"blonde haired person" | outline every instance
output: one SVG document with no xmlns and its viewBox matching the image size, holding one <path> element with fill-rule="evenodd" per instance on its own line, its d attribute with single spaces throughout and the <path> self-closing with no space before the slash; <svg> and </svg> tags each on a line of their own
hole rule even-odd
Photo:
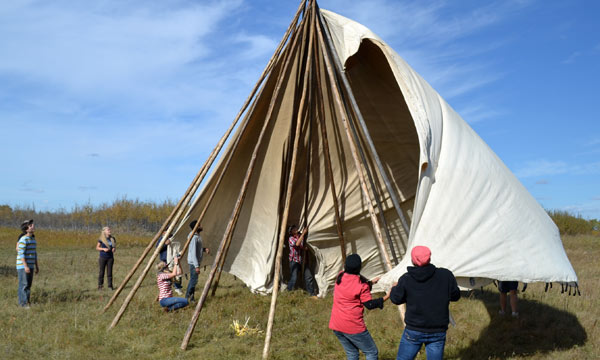
<svg viewBox="0 0 600 360">
<path fill-rule="evenodd" d="M 96 250 L 99 251 L 99 267 L 98 286 L 98 290 L 102 290 L 103 288 L 105 268 L 107 275 L 107 283 L 109 289 L 113 290 L 113 277 L 112 273 L 114 261 L 114 255 L 116 247 L 116 239 L 112 236 L 110 227 L 104 226 L 96 245 Z"/>
<path fill-rule="evenodd" d="M 177 297 L 173 297 L 171 286 L 172 280 L 174 278 L 182 273 L 179 263 L 179 257 L 173 258 L 174 265 L 173 269 L 170 273 L 167 263 L 163 261 L 158 262 L 156 266 L 157 272 L 157 284 L 159 292 L 158 298 L 159 304 L 163 307 L 165 312 L 172 311 L 181 308 L 186 307 L 189 303 L 186 298 Z"/>
</svg>

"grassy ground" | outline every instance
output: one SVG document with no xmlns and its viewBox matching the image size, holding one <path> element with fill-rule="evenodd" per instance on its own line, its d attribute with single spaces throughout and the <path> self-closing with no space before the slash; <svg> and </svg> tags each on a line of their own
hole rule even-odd
<svg viewBox="0 0 600 360">
<path fill-rule="evenodd" d="M 110 332 L 106 330 L 124 299 L 126 292 L 106 314 L 99 313 L 110 297 L 111 291 L 96 291 L 97 261 L 94 235 L 37 231 L 40 273 L 34 277 L 31 310 L 17 308 L 15 256 L 16 231 L 0 228 L 0 353 L 2 359 L 25 358 L 70 359 L 156 359 L 169 357 L 179 359 L 226 359 L 261 358 L 265 333 L 238 337 L 230 327 L 234 319 L 243 322 L 250 316 L 249 326 L 265 329 L 270 297 L 251 294 L 243 283 L 230 276 L 224 276 L 216 296 L 208 299 L 187 351 L 182 353 L 179 348 L 193 311 L 191 307 L 169 314 L 162 312 L 155 300 L 157 289 L 152 275 L 146 279 L 118 326 Z M 579 277 L 583 296 L 569 296 L 560 293 L 560 286 L 544 292 L 544 284 L 530 284 L 526 292 L 520 294 L 520 319 L 498 317 L 498 293 L 492 286 L 468 294 L 450 307 L 458 326 L 449 329 L 445 355 L 450 359 L 600 359 L 600 331 L 597 323 L 600 316 L 600 269 L 596 261 L 600 255 L 600 238 L 590 236 L 571 236 L 564 238 L 565 247 Z M 271 348 L 272 359 L 340 359 L 345 357 L 336 337 L 327 329 L 332 299 L 331 295 L 321 300 L 310 299 L 300 291 L 282 293 L 278 302 Z M 366 322 L 380 350 L 380 359 L 394 359 L 403 327 L 399 321 L 396 308 L 387 304 L 384 309 L 366 312 Z M 118 283 L 136 260 L 148 239 L 119 236 L 120 245 L 116 256 L 114 272 Z M 201 291 L 209 267 L 201 275 L 199 285 Z M 417 358 L 425 359 L 423 351 Z"/>
</svg>

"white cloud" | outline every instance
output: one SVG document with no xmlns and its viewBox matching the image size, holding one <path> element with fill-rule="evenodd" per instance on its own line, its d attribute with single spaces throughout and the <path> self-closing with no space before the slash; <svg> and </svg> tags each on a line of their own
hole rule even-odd
<svg viewBox="0 0 600 360">
<path fill-rule="evenodd" d="M 569 165 L 562 161 L 555 161 L 539 160 L 537 161 L 532 161 L 528 163 L 522 168 L 515 171 L 515 175 L 521 178 L 530 177 L 534 177 L 550 175 L 563 174 L 569 171 Z"/>
<path fill-rule="evenodd" d="M 600 205 L 596 202 L 590 202 L 586 203 L 573 204 L 564 206 L 559 210 L 563 210 L 573 214 L 580 215 L 585 218 L 590 219 L 594 218 L 599 219 L 598 215 L 600 212 Z"/>
<path fill-rule="evenodd" d="M 77 104 L 83 99 L 90 102 L 119 100 L 123 103 L 157 105 L 174 103 L 173 98 L 185 98 L 180 85 L 193 81 L 211 80 L 211 74 L 203 70 L 214 65 L 210 36 L 217 28 L 218 23 L 228 17 L 240 1 L 211 2 L 204 4 L 187 3 L 178 1 L 156 2 L 132 1 L 117 5 L 113 2 L 95 2 L 90 6 L 79 6 L 77 2 L 22 2 L 7 5 L 4 1 L 0 13 L 0 74 L 9 74 L 20 81 L 60 94 L 65 100 L 74 99 Z M 34 101 L 50 101 L 43 93 L 43 99 Z"/>
<path fill-rule="evenodd" d="M 472 124 L 502 115 L 503 114 L 499 111 L 480 104 L 475 104 L 459 109 L 458 111 L 463 119 L 469 123 Z"/>
<path fill-rule="evenodd" d="M 530 161 L 521 168 L 515 171 L 515 175 L 520 178 L 535 177 L 551 175 L 566 174 L 586 175 L 600 173 L 600 162 L 581 164 L 569 164 L 563 161 L 558 161 L 539 160 L 535 161 Z"/>
<path fill-rule="evenodd" d="M 582 55 L 582 53 L 578 51 L 576 51 L 571 54 L 564 60 L 561 62 L 564 64 L 570 64 L 574 63 L 576 59 Z"/>
<path fill-rule="evenodd" d="M 257 58 L 262 57 L 266 55 L 270 55 L 277 46 L 278 42 L 272 38 L 262 35 L 249 35 L 245 33 L 239 33 L 234 39 L 235 42 L 241 43 L 246 45 L 246 48 L 238 56 L 246 60 L 253 60 Z"/>
</svg>

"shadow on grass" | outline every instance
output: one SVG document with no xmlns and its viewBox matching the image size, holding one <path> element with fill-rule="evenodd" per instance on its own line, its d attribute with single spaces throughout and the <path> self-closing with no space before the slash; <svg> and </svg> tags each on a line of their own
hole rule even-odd
<svg viewBox="0 0 600 360">
<path fill-rule="evenodd" d="M 472 296 L 482 300 L 491 318 L 490 323 L 481 333 L 480 337 L 459 353 L 457 358 L 464 359 L 471 359 L 494 358 L 502 359 L 528 355 L 549 353 L 558 350 L 565 350 L 579 346 L 583 346 L 587 339 L 587 333 L 576 317 L 572 314 L 535 301 L 519 298 L 519 318 L 513 318 L 509 315 L 502 316 L 498 314 L 499 306 L 499 293 L 492 291 L 476 291 Z"/>
<path fill-rule="evenodd" d="M 15 266 L 11 266 L 3 265 L 1 266 L 0 267 L 0 276 L 3 277 L 16 277 L 17 275 L 17 271 Z"/>
<path fill-rule="evenodd" d="M 32 303 L 40 304 L 53 303 L 71 303 L 85 300 L 97 297 L 97 290 L 92 291 L 88 290 L 74 289 L 65 289 L 61 290 L 57 289 L 51 290 L 39 290 L 35 289 L 32 293 Z M 35 287 L 35 281 L 34 284 Z"/>
</svg>

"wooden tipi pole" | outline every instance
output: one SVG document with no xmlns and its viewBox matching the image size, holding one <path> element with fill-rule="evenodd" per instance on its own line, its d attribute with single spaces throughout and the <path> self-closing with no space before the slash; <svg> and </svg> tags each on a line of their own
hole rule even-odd
<svg viewBox="0 0 600 360">
<path fill-rule="evenodd" d="M 384 182 L 402 225 L 406 235 L 408 237 L 410 229 L 401 207 L 396 193 L 383 166 L 367 127 L 364 119 L 356 101 L 345 72 L 344 71 L 337 52 L 335 51 L 329 30 L 325 24 L 322 16 L 319 12 L 319 19 L 324 29 L 325 36 L 338 72 L 339 73 L 348 96 L 353 110 L 357 117 L 366 141 Z M 403 250 L 406 251 L 406 244 L 402 242 Z"/>
<path fill-rule="evenodd" d="M 107 310 L 116 299 L 126 284 L 133 275 L 141 263 L 164 230 L 166 226 L 172 220 L 174 212 L 181 210 L 186 207 L 189 201 L 199 186 L 207 172 L 216 158 L 222 147 L 239 120 L 241 116 L 245 111 L 267 74 L 270 73 L 279 55 L 299 17 L 304 7 L 300 5 L 293 19 L 274 54 L 269 61 L 262 74 L 231 125 L 219 142 L 205 163 L 192 182 L 176 208 L 172 212 L 159 231 L 149 244 L 140 258 L 129 273 L 126 278 L 105 307 L 103 312 Z M 190 235 L 186 242 L 186 247 L 189 243 L 191 237 Z M 180 217 L 176 217 L 178 221 Z M 182 203 L 185 203 L 182 208 Z M 187 249 L 184 246 L 184 251 Z M 187 197 L 186 201 L 183 200 Z M 166 233 L 169 234 L 170 230 Z"/>
<path fill-rule="evenodd" d="M 220 280 L 221 275 L 231 243 L 232 239 L 232 236 L 231 236 L 227 238 L 224 253 L 224 255 L 219 263 L 217 268 L 217 272 L 215 280 L 213 282 L 211 294 L 211 296 L 214 296 L 218 287 Z M 303 4 L 301 4 L 302 8 Z M 304 1 L 301 2 L 304 3 Z"/>
<path fill-rule="evenodd" d="M 320 27 L 317 23 L 316 27 L 323 56 L 332 91 L 333 91 L 336 104 L 341 117 L 342 123 L 347 135 L 349 145 L 356 169 L 364 199 L 367 206 L 379 249 L 384 260 L 384 264 L 387 271 L 392 269 L 391 262 L 383 241 L 380 227 L 369 195 L 369 191 L 364 176 L 362 166 L 360 162 L 351 132 L 348 125 L 349 120 L 344 106 L 342 101 L 342 97 L 337 85 L 334 72 L 322 32 Z"/>
<path fill-rule="evenodd" d="M 252 155 L 244 181 L 234 208 L 218 250 L 214 261 L 203 290 L 202 295 L 197 304 L 193 315 L 181 345 L 181 349 L 186 350 L 188 344 L 209 291 L 216 272 L 217 266 L 224 251 L 226 240 L 232 233 L 238 220 L 241 207 L 246 195 L 246 191 L 255 165 L 259 149 L 271 119 L 272 113 L 282 85 L 284 75 L 288 70 L 291 60 L 298 38 L 297 31 L 293 33 L 293 41 L 284 57 L 284 64 L 278 78 L 273 97 L 272 97 L 264 124 L 262 128 L 253 151 Z M 305 18 L 303 18 L 301 26 L 305 24 Z"/>
<path fill-rule="evenodd" d="M 346 250 L 343 233 L 342 223 L 339 211 L 339 207 L 334 179 L 330 152 L 325 119 L 324 100 L 324 95 L 322 89 L 322 84 L 320 76 L 320 67 L 318 61 L 316 63 L 316 81 L 318 100 L 315 101 L 319 104 L 317 116 L 319 122 L 319 126 L 321 130 L 321 135 L 325 166 L 326 170 L 326 177 L 331 189 L 331 193 L 334 206 L 337 232 L 340 243 L 340 247 L 342 258 L 342 263 L 345 263 L 346 255 Z M 316 55 L 314 59 L 319 59 Z"/>
<path fill-rule="evenodd" d="M 201 169 L 196 176 L 178 203 L 173 209 L 168 217 L 162 225 L 160 229 L 149 243 L 140 257 L 135 264 L 131 269 L 124 279 L 120 285 L 113 294 L 113 295 L 102 311 L 102 313 L 106 311 L 114 302 L 140 265 L 153 247 L 159 237 L 166 228 L 173 218 L 175 214 L 180 208 L 197 181 L 203 169 Z"/>
<path fill-rule="evenodd" d="M 332 70 L 331 70 L 329 58 L 327 56 L 327 51 L 324 47 L 323 41 L 321 44 L 323 47 L 323 55 L 327 64 L 330 81 L 332 85 L 335 84 L 335 77 Z M 406 309 L 405 304 L 400 304 L 398 308 L 401 320 L 404 322 L 405 314 Z M 337 87 L 333 85 L 334 92 L 338 95 L 336 99 L 339 107 L 341 108 L 341 97 Z M 329 46 L 331 50 L 332 54 L 331 56 L 337 56 L 330 37 L 328 38 Z M 383 246 L 383 242 L 381 238 L 378 238 L 378 242 L 381 250 L 383 249 L 384 255 L 388 255 L 385 252 L 385 247 Z M 326 26 L 319 11 L 319 20 L 326 32 L 327 30 Z M 349 132 L 348 127 L 344 121 L 344 126 L 346 130 L 350 143 L 352 143 L 351 137 Z M 323 35 L 321 31 L 321 27 L 317 26 L 320 38 L 323 40 Z M 389 262 L 389 256 L 387 262 L 388 267 L 387 271 L 391 270 L 391 265 Z M 348 86 L 347 91 L 353 98 L 351 89 Z M 372 204 L 368 200 L 369 208 L 372 209 Z M 393 189 L 389 187 L 389 192 L 393 194 Z M 368 189 L 367 192 L 363 192 L 368 199 Z M 361 181 L 361 185 L 366 185 L 362 179 Z M 371 215 L 372 221 L 373 221 L 375 215 Z M 366 186 L 363 186 L 363 191 L 366 190 Z M 399 216 L 402 216 L 400 211 Z M 353 151 L 353 158 L 355 155 Z M 355 157 L 355 164 L 357 159 Z M 358 106 L 355 107 L 358 109 Z M 344 118 L 344 115 L 341 117 Z M 338 61 L 339 64 L 339 58 Z M 384 171 L 381 172 L 384 173 Z M 407 231 L 407 229 L 404 230 Z"/>
<path fill-rule="evenodd" d="M 296 129 L 293 138 L 294 143 L 292 153 L 291 165 L 287 183 L 287 189 L 285 199 L 283 212 L 280 225 L 279 238 L 274 272 L 273 289 L 268 321 L 266 331 L 265 342 L 262 357 L 267 360 L 269 354 L 269 350 L 275 311 L 279 287 L 279 283 L 283 250 L 283 245 L 285 240 L 286 234 L 285 230 L 288 219 L 290 202 L 292 193 L 298 149 L 299 137 L 298 135 L 302 126 L 302 121 L 304 114 L 308 84 L 309 75 L 312 70 L 312 46 L 314 35 L 314 25 L 315 21 L 314 10 L 314 0 L 311 0 L 309 13 L 310 17 L 308 24 L 310 30 L 307 59 L 305 69 L 303 84 L 302 94 L 299 106 L 298 116 L 296 120 Z"/>
</svg>

